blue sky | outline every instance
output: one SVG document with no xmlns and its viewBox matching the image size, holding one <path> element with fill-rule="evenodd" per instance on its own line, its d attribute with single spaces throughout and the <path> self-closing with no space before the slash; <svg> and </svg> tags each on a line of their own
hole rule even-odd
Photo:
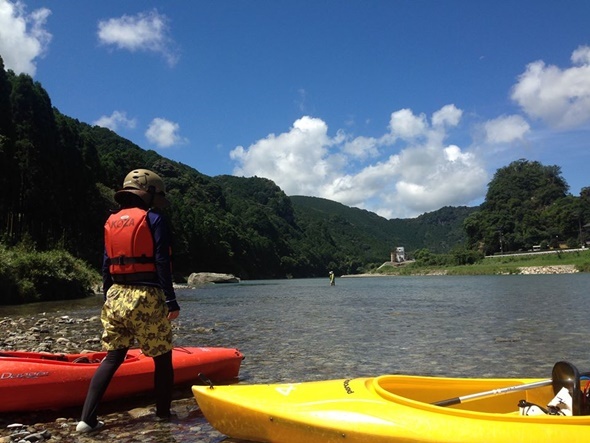
<svg viewBox="0 0 590 443">
<path fill-rule="evenodd" d="M 143 148 L 150 149 L 210 176 L 225 174 L 268 177 L 290 195 L 319 196 L 372 211 L 388 218 L 408 218 L 446 206 L 481 204 L 494 171 L 522 158 L 560 167 L 573 195 L 590 185 L 590 0 L 497 0 L 364 0 L 148 1 L 0 0 L 0 53 L 7 69 L 30 74 L 46 88 L 55 107 L 70 117 L 109 128 Z"/>
</svg>

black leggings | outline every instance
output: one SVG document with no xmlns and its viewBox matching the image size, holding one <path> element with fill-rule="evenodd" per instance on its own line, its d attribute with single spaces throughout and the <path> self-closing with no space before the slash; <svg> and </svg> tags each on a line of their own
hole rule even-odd
<svg viewBox="0 0 590 443">
<path fill-rule="evenodd" d="M 127 348 L 107 352 L 106 356 L 95 373 L 91 381 L 82 411 L 81 420 L 85 422 L 92 427 L 97 426 L 97 412 L 98 406 L 114 374 L 124 360 L 128 350 Z M 174 377 L 172 362 L 172 351 L 153 358 L 155 366 L 154 377 L 154 385 L 156 397 L 156 414 L 161 417 L 165 417 L 169 415 L 172 396 L 173 381 Z"/>
</svg>

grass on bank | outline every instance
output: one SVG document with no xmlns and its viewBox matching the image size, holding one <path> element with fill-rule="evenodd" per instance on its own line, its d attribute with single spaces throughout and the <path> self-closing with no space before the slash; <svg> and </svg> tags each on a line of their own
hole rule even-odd
<svg viewBox="0 0 590 443">
<path fill-rule="evenodd" d="M 401 266 L 384 266 L 373 272 L 384 275 L 415 275 L 436 274 L 457 275 L 493 275 L 516 274 L 522 273 L 520 268 L 525 267 L 572 265 L 580 272 L 590 272 L 590 249 L 585 251 L 545 253 L 533 253 L 526 255 L 508 255 L 496 257 L 490 256 L 469 265 L 444 265 L 434 266 L 421 264 L 419 261 Z"/>
<path fill-rule="evenodd" d="M 83 261 L 62 250 L 45 251 L 41 252 L 31 249 L 22 247 L 8 248 L 0 244 L 0 305 L 18 304 L 42 301 L 65 300 L 82 298 L 93 293 L 92 288 L 101 280 L 98 272 L 92 269 Z"/>
</svg>

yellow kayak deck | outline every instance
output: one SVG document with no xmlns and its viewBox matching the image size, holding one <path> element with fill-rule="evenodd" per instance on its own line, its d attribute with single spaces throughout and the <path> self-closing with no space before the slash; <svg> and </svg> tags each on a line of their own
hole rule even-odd
<svg viewBox="0 0 590 443">
<path fill-rule="evenodd" d="M 480 398 L 446 407 L 432 405 L 436 401 L 520 385 L 544 381 L 540 379 L 480 379 L 385 375 L 380 377 L 335 380 L 299 383 L 219 386 L 193 386 L 192 390 L 198 404 L 208 421 L 220 432 L 231 437 L 259 442 L 280 442 L 315 443 L 346 442 L 371 443 L 412 442 L 531 443 L 565 441 L 569 443 L 590 441 L 590 416 L 559 416 L 549 415 L 523 416 L 519 414 L 518 405 L 520 399 L 544 406 L 555 396 L 550 384 L 541 387 Z"/>
</svg>

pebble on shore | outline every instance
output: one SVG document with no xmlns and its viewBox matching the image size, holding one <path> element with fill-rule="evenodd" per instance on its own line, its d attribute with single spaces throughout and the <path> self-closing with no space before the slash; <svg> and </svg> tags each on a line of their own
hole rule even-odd
<svg viewBox="0 0 590 443">
<path fill-rule="evenodd" d="M 100 335 L 101 328 L 99 315 L 84 319 L 74 319 L 68 316 L 60 316 L 53 318 L 44 315 L 37 317 L 29 317 L 13 318 L 7 317 L 0 319 L 0 328 L 9 332 L 0 339 L 0 350 L 19 350 L 37 352 L 70 353 L 81 353 L 101 350 Z"/>
</svg>

